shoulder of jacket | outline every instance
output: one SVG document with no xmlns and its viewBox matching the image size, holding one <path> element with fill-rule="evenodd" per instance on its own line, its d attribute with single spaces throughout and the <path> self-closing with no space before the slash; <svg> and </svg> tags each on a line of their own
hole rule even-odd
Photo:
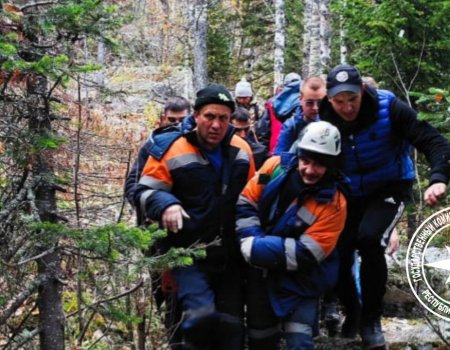
<svg viewBox="0 0 450 350">
<path fill-rule="evenodd" d="M 174 142 L 182 136 L 182 133 L 179 131 L 169 131 L 161 134 L 153 135 L 152 144 L 149 151 L 150 155 L 159 160 L 164 156 L 166 152 L 170 149 Z"/>
<path fill-rule="evenodd" d="M 252 153 L 251 147 L 248 141 L 247 141 L 236 135 L 232 135 L 230 142 L 230 145 L 236 147 L 237 147 L 247 152 L 248 153 Z"/>
<path fill-rule="evenodd" d="M 262 173 L 271 175 L 275 170 L 281 163 L 281 158 L 279 155 L 275 155 L 267 159 L 258 171 L 258 173 Z"/>
</svg>

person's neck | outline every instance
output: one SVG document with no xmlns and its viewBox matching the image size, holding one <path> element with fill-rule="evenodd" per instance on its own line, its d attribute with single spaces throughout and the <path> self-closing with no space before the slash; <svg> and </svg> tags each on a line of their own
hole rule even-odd
<svg viewBox="0 0 450 350">
<path fill-rule="evenodd" d="M 216 145 L 215 146 L 204 142 L 197 134 L 197 140 L 200 148 L 205 151 L 207 152 L 211 152 L 215 151 L 219 146 L 220 148 L 220 144 Z"/>
</svg>

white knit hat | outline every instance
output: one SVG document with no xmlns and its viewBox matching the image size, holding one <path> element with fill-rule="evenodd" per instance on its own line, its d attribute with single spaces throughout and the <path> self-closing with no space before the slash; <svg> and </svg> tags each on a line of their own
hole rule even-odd
<svg viewBox="0 0 450 350">
<path fill-rule="evenodd" d="M 236 84 L 235 91 L 235 97 L 252 97 L 253 95 L 251 84 L 244 78 L 243 78 Z"/>
</svg>

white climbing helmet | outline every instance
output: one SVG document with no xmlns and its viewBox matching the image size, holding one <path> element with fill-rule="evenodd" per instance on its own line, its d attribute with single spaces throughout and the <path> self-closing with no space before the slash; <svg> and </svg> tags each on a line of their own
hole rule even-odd
<svg viewBox="0 0 450 350">
<path fill-rule="evenodd" d="M 324 121 L 310 122 L 305 128 L 298 143 L 298 153 L 300 154 L 304 151 L 330 156 L 338 156 L 341 151 L 341 137 L 338 129 L 330 123 Z"/>
</svg>

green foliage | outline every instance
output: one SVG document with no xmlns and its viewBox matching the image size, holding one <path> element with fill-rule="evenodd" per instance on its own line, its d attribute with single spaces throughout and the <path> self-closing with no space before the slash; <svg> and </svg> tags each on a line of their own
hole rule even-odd
<svg viewBox="0 0 450 350">
<path fill-rule="evenodd" d="M 273 46 L 274 33 L 273 29 L 274 23 L 274 9 L 269 6 L 265 1 L 257 0 L 258 1 L 250 0 L 242 0 L 242 23 L 244 47 L 251 47 L 253 46 L 263 48 L 261 47 Z"/>
<path fill-rule="evenodd" d="M 58 149 L 61 145 L 67 142 L 67 138 L 63 137 L 53 134 L 50 135 L 42 136 L 37 139 L 35 145 L 37 149 L 37 151 L 49 150 L 54 150 Z"/>
<path fill-rule="evenodd" d="M 209 8 L 208 9 L 208 30 L 207 47 L 208 75 L 210 80 L 225 85 L 229 83 L 228 78 L 235 75 L 237 69 L 232 53 L 233 46 L 235 38 L 232 34 L 238 18 L 237 14 L 226 8 L 222 2 L 218 2 Z"/>
<path fill-rule="evenodd" d="M 303 58 L 302 54 L 303 36 L 303 2 L 296 0 L 285 0 L 286 27 L 285 68 L 285 74 L 292 72 L 301 73 L 301 70 Z"/>
<path fill-rule="evenodd" d="M 450 90 L 446 89 L 431 87 L 425 93 L 415 92 L 410 93 L 412 97 L 416 98 L 415 103 L 419 111 L 419 118 L 425 119 L 435 127 L 448 139 L 450 139 Z"/>
<path fill-rule="evenodd" d="M 380 82 L 382 87 L 391 89 L 399 94 L 403 94 L 412 87 L 415 91 L 423 91 L 432 86 L 448 86 L 450 82 L 450 63 L 448 59 L 450 52 L 449 38 L 450 32 L 450 23 L 447 19 L 450 14 L 450 6 L 444 2 L 431 2 L 424 0 L 409 1 L 405 0 L 373 2 L 363 0 L 335 1 L 333 8 L 335 16 L 335 33 L 340 20 L 343 19 L 346 32 L 346 43 L 349 55 L 349 62 L 358 65 L 364 75 L 370 75 Z M 339 51 L 336 46 L 334 52 Z"/>
<path fill-rule="evenodd" d="M 273 65 L 274 37 L 274 10 L 273 6 L 269 6 L 267 2 L 262 0 L 253 1 L 245 0 L 242 3 L 242 23 L 241 21 L 242 33 L 241 44 L 243 49 L 254 49 L 252 53 L 258 56 L 249 58 L 256 59 L 256 65 L 250 70 L 253 77 L 270 77 L 270 79 L 262 79 L 264 83 L 272 87 Z M 243 66 L 248 58 L 244 50 L 242 55 L 239 60 L 238 64 L 240 69 L 240 76 L 249 71 L 248 67 Z"/>
<path fill-rule="evenodd" d="M 4 42 L 0 42 L 0 55 L 5 56 L 10 56 L 16 54 L 17 50 L 16 46 L 10 43 Z"/>
<path fill-rule="evenodd" d="M 48 222 L 36 223 L 30 218 L 30 226 L 35 233 L 34 238 L 38 244 L 51 244 L 55 245 L 64 240 L 70 239 L 71 245 L 75 248 L 85 252 L 93 257 L 100 258 L 112 262 L 116 262 L 125 258 L 132 259 L 134 257 L 136 250 L 145 251 L 149 251 L 156 241 L 167 236 L 167 232 L 158 228 L 158 224 L 153 224 L 145 228 L 129 227 L 124 224 L 112 224 L 90 229 L 74 229 L 59 223 L 52 223 Z M 191 265 L 194 258 L 199 259 L 204 258 L 206 254 L 202 246 L 195 248 L 173 248 L 163 255 L 154 255 L 143 257 L 134 261 L 133 262 L 138 269 L 151 267 L 152 269 L 161 270 L 178 266 L 184 266 Z"/>
<path fill-rule="evenodd" d="M 145 257 L 138 265 L 138 270 L 142 268 L 150 266 L 156 270 L 160 270 L 171 269 L 178 266 L 188 266 L 192 264 L 195 259 L 204 259 L 206 256 L 206 252 L 201 246 L 196 249 L 178 248 L 172 248 L 166 253 L 162 255 L 158 255 L 149 257 Z"/>
<path fill-rule="evenodd" d="M 57 5 L 50 8 L 45 17 L 39 19 L 39 23 L 44 31 L 49 34 L 55 32 L 69 40 L 73 40 L 85 35 L 90 37 L 94 36 L 104 38 L 107 43 L 113 43 L 107 36 L 110 31 L 120 28 L 122 21 L 119 12 L 119 6 L 108 4 L 100 0 L 89 0 L 77 1 L 67 0 L 65 1 L 59 1 Z"/>
</svg>

